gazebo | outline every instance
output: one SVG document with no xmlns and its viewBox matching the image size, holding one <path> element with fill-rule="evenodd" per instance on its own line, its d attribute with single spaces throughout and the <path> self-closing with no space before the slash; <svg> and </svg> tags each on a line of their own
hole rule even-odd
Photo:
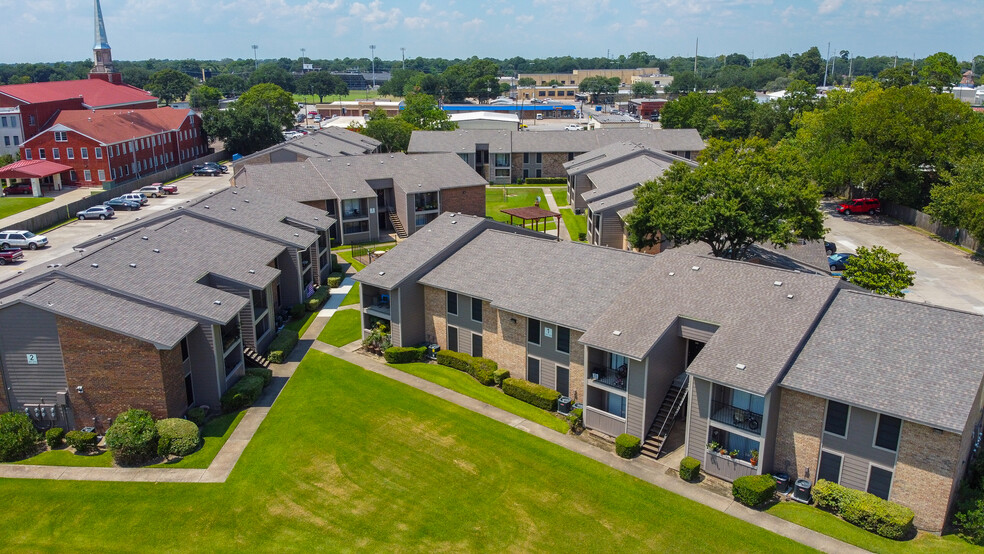
<svg viewBox="0 0 984 554">
<path fill-rule="evenodd" d="M 32 185 L 32 193 L 34 197 L 41 197 L 41 178 L 53 177 L 54 190 L 62 190 L 61 173 L 71 171 L 73 167 L 46 160 L 21 160 L 0 168 L 0 179 L 29 179 Z"/>
<path fill-rule="evenodd" d="M 546 233 L 547 219 L 552 217 L 557 219 L 557 237 L 560 238 L 560 222 L 561 214 L 543 209 L 537 206 L 531 206 L 527 207 L 500 209 L 501 212 L 510 216 L 510 225 L 514 224 L 514 218 L 520 219 L 525 229 L 527 221 L 533 221 L 530 228 L 539 232 L 539 221 L 544 220 L 543 231 Z"/>
</svg>

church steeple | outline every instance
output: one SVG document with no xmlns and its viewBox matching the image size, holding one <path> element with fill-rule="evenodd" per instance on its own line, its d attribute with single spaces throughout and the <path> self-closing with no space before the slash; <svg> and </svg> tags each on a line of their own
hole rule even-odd
<svg viewBox="0 0 984 554">
<path fill-rule="evenodd" d="M 94 0 L 95 35 L 95 39 L 94 50 L 98 50 L 102 49 L 109 50 L 110 48 L 106 34 L 105 27 L 99 0 Z"/>
<path fill-rule="evenodd" d="M 93 51 L 93 55 L 94 65 L 89 74 L 89 79 L 100 79 L 117 84 L 122 84 L 121 74 L 114 71 L 111 49 L 108 43 L 103 17 L 99 0 L 94 0 L 94 33 L 95 37 Z"/>
</svg>

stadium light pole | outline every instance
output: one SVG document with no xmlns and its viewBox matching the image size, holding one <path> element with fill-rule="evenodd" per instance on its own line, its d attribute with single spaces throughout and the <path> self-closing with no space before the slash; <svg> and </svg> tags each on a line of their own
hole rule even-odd
<svg viewBox="0 0 984 554">
<path fill-rule="evenodd" d="M 258 45 L 254 44 L 253 43 L 252 48 L 254 51 L 254 69 L 255 71 L 258 67 L 257 54 Z"/>
<path fill-rule="evenodd" d="M 372 71 L 373 79 L 372 83 L 374 90 L 376 85 L 374 65 L 375 58 L 374 51 L 376 47 L 373 43 L 370 47 L 372 55 L 371 62 Z"/>
</svg>

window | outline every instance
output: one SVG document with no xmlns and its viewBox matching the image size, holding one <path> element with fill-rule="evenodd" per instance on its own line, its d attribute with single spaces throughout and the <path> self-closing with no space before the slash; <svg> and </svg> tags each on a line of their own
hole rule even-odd
<svg viewBox="0 0 984 554">
<path fill-rule="evenodd" d="M 530 162 L 530 158 L 529 153 L 524 153 L 523 156 L 523 163 L 527 164 Z"/>
<path fill-rule="evenodd" d="M 352 222 L 347 222 L 343 224 L 343 231 L 345 234 L 364 233 L 369 232 L 369 223 L 366 219 L 362 221 Z"/>
<path fill-rule="evenodd" d="M 96 147 L 94 148 L 95 158 L 98 159 L 102 159 L 102 148 L 100 147 Z"/>
<path fill-rule="evenodd" d="M 482 335 L 472 333 L 472 356 L 477 357 L 483 357 L 483 346 Z"/>
<path fill-rule="evenodd" d="M 562 326 L 557 326 L 557 350 L 566 353 L 570 353 L 570 329 Z"/>
<path fill-rule="evenodd" d="M 536 163 L 538 164 L 542 163 L 542 153 L 538 152 L 537 154 L 536 152 Z"/>
<path fill-rule="evenodd" d="M 68 159 L 75 159 L 74 152 L 74 148 L 70 147 L 66 148 L 66 154 Z"/>
<path fill-rule="evenodd" d="M 827 410 L 824 431 L 842 437 L 846 437 L 849 412 L 849 406 L 832 400 L 828 400 Z"/>
<path fill-rule="evenodd" d="M 6 116 L 2 116 L 1 118 L 0 116 L 0 126 L 4 127 L 8 127 L 8 119 Z"/>
<path fill-rule="evenodd" d="M 31 149 L 27 148 L 25 150 L 25 159 L 27 160 L 31 160 L 32 158 L 32 156 Z"/>
<path fill-rule="evenodd" d="M 192 375 L 189 373 L 184 379 L 185 386 L 187 399 L 187 406 L 190 406 L 194 404 L 194 393 L 193 388 Z"/>
<path fill-rule="evenodd" d="M 85 170 L 84 171 L 84 181 L 88 182 L 91 181 L 91 171 L 87 169 Z"/>
<path fill-rule="evenodd" d="M 347 218 L 359 217 L 364 216 L 361 210 L 361 203 L 360 199 L 346 199 L 342 201 L 342 212 L 344 217 Z"/>
<path fill-rule="evenodd" d="M 67 142 L 67 132 L 63 131 L 55 131 L 54 134 L 54 138 L 56 142 Z"/>
<path fill-rule="evenodd" d="M 70 170 L 70 180 L 71 182 L 75 182 L 79 179 L 77 179 L 77 174 L 75 170 Z"/>
<path fill-rule="evenodd" d="M 5 146 L 9 146 L 11 145 L 10 136 L 4 136 L 4 140 Z"/>
<path fill-rule="evenodd" d="M 46 149 L 42 148 L 38 148 L 38 155 L 40 160 L 45 160 L 46 158 Z"/>
<path fill-rule="evenodd" d="M 570 397 L 569 380 L 570 382 L 569 372 L 569 368 L 561 366 L 556 366 L 556 384 L 555 389 L 564 396 Z"/>
<path fill-rule="evenodd" d="M 190 355 L 188 342 L 186 337 L 180 341 L 182 361 L 188 361 Z"/>
<path fill-rule="evenodd" d="M 835 483 L 839 483 L 840 474 L 842 462 L 842 456 L 826 451 L 822 451 L 821 454 L 819 467 L 817 473 L 817 478 L 826 480 Z"/>
<path fill-rule="evenodd" d="M 888 501 L 893 476 L 893 472 L 877 466 L 871 466 L 868 478 L 867 492 Z"/>
<path fill-rule="evenodd" d="M 626 411 L 626 398 L 613 392 L 607 392 L 606 407 L 605 411 L 620 418 L 624 418 Z"/>
<path fill-rule="evenodd" d="M 528 342 L 538 345 L 540 344 L 540 321 L 535 319 L 528 319 Z"/>
<path fill-rule="evenodd" d="M 19 138 L 18 136 L 14 136 L 13 139 L 13 144 L 16 145 L 14 146 L 19 145 Z"/>
<path fill-rule="evenodd" d="M 60 153 L 59 148 L 52 148 L 52 159 L 56 160 L 60 159 Z"/>
<path fill-rule="evenodd" d="M 457 300 L 458 298 L 456 293 L 448 291 L 447 294 L 447 312 L 450 314 L 457 315 Z"/>
<path fill-rule="evenodd" d="M 448 342 L 448 350 L 458 352 L 458 328 L 449 326 L 447 330 Z"/>
<path fill-rule="evenodd" d="M 116 175 L 115 168 L 111 168 L 110 171 L 110 177 L 113 181 L 114 180 L 116 179 Z"/>
<path fill-rule="evenodd" d="M 29 125 L 33 126 L 36 125 L 36 119 L 35 115 L 31 114 L 33 115 L 29 115 Z"/>
<path fill-rule="evenodd" d="M 482 301 L 477 298 L 471 298 L 471 317 L 473 321 L 482 322 Z"/>
<path fill-rule="evenodd" d="M 16 128 L 17 126 L 18 119 L 15 117 L 11 117 L 10 120 L 10 125 L 12 128 Z"/>
<path fill-rule="evenodd" d="M 494 162 L 496 167 L 510 167 L 510 158 L 509 154 L 503 153 L 496 153 L 494 156 Z"/>
<path fill-rule="evenodd" d="M 540 362 L 538 358 L 528 357 L 527 368 L 527 381 L 534 383 L 540 383 Z"/>
<path fill-rule="evenodd" d="M 536 169 L 535 171 L 537 179 L 538 178 L 542 177 L 542 171 L 541 169 Z"/>
<path fill-rule="evenodd" d="M 901 419 L 881 414 L 879 416 L 874 445 L 878 447 L 893 451 L 897 450 L 900 431 L 902 422 Z"/>
<path fill-rule="evenodd" d="M 100 182 L 105 181 L 105 170 L 99 168 L 98 173 L 98 179 Z"/>
<path fill-rule="evenodd" d="M 81 147 L 80 149 L 81 159 L 88 159 L 88 148 L 86 147 Z"/>
</svg>

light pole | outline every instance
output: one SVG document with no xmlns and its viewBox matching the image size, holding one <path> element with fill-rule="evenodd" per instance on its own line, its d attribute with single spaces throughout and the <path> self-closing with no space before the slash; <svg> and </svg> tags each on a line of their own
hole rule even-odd
<svg viewBox="0 0 984 554">
<path fill-rule="evenodd" d="M 400 50 L 401 50 L 402 68 L 403 69 L 405 70 L 405 47 L 401 47 Z"/>
<path fill-rule="evenodd" d="M 371 65 L 372 69 L 371 69 L 373 77 L 372 84 L 372 85 L 374 89 L 376 84 L 375 79 L 374 61 L 375 61 L 374 51 L 376 47 L 373 43 L 370 47 L 372 55 L 371 61 Z"/>
<path fill-rule="evenodd" d="M 255 71 L 258 67 L 257 54 L 258 45 L 254 44 L 253 43 L 252 48 L 254 51 L 254 69 Z"/>
</svg>

